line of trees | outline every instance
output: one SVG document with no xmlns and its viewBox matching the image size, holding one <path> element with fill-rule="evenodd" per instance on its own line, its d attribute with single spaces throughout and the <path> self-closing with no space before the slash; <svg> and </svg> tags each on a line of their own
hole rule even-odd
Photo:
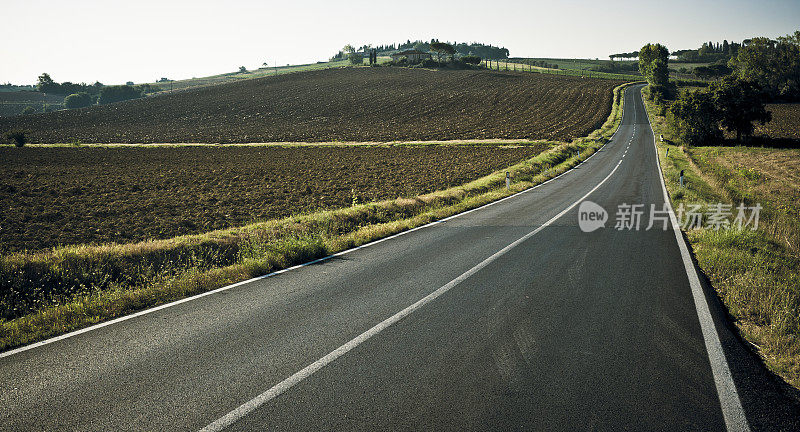
<svg viewBox="0 0 800 432">
<path fill-rule="evenodd" d="M 403 43 L 376 46 L 368 45 L 364 45 L 358 48 L 351 45 L 346 45 L 352 49 L 352 53 L 360 52 L 363 53 L 368 53 L 371 49 L 375 49 L 379 55 L 397 51 L 415 49 L 424 52 L 432 51 L 432 45 L 439 43 L 446 43 L 454 48 L 455 55 L 462 56 L 472 55 L 480 57 L 484 59 L 507 59 L 509 56 L 509 49 L 475 42 L 470 43 L 446 42 L 442 42 L 437 39 L 433 39 L 429 41 L 418 40 L 414 41 L 408 40 Z M 351 52 L 343 49 L 333 56 L 331 60 L 343 60 L 348 58 Z"/>
<path fill-rule="evenodd" d="M 728 66 L 732 69 L 732 73 L 741 79 L 755 82 L 763 88 L 771 100 L 792 102 L 800 100 L 800 30 L 794 33 L 772 40 L 765 37 L 752 38 L 749 43 L 739 49 L 736 56 L 730 59 Z"/>
<path fill-rule="evenodd" d="M 613 54 L 609 55 L 609 57 L 612 61 L 616 59 L 633 59 L 638 57 L 639 55 L 639 51 L 632 51 L 634 52 L 625 53 L 621 53 Z"/>
<path fill-rule="evenodd" d="M 752 135 L 755 123 L 765 124 L 771 120 L 771 115 L 766 109 L 765 104 L 773 99 L 775 91 L 792 87 L 795 83 L 790 72 L 794 70 L 794 78 L 800 78 L 800 31 L 793 35 L 781 39 L 785 46 L 779 51 L 776 43 L 771 44 L 766 40 L 757 39 L 737 51 L 737 57 L 731 60 L 731 68 L 713 65 L 707 68 L 710 74 L 724 76 L 718 80 L 711 83 L 704 89 L 677 94 L 675 84 L 669 81 L 668 71 L 669 51 L 662 44 L 648 44 L 640 50 L 639 69 L 650 85 L 646 95 L 660 107 L 662 115 L 666 115 L 670 128 L 688 145 L 716 145 L 724 138 L 723 131 L 735 133 L 737 142 Z M 795 64 L 792 55 L 797 57 L 796 71 L 790 67 Z M 788 46 L 795 46 L 794 51 Z"/>
<path fill-rule="evenodd" d="M 711 83 L 707 89 L 686 93 L 680 96 L 669 108 L 667 118 L 674 131 L 689 145 L 715 145 L 722 139 L 722 129 L 735 134 L 737 142 L 752 135 L 755 121 L 764 124 L 771 120 L 771 113 L 764 108 L 768 96 L 757 83 L 739 79 L 734 76 L 729 76 L 721 80 Z"/>
<path fill-rule="evenodd" d="M 59 83 L 54 81 L 48 73 L 43 73 L 38 78 L 36 88 L 38 92 L 60 95 L 65 95 L 64 107 L 68 109 L 82 108 L 96 104 L 105 104 L 140 98 L 149 93 L 159 91 L 159 87 L 148 84 L 132 85 L 131 84 L 106 86 L 98 82 L 90 85 L 67 82 Z"/>
<path fill-rule="evenodd" d="M 76 93 L 83 92 L 94 95 L 98 95 L 103 84 L 99 82 L 89 85 L 82 83 L 76 84 L 68 81 L 61 83 L 55 82 L 48 73 L 43 73 L 38 77 L 38 81 L 36 87 L 39 92 L 58 95 L 68 95 Z"/>
</svg>

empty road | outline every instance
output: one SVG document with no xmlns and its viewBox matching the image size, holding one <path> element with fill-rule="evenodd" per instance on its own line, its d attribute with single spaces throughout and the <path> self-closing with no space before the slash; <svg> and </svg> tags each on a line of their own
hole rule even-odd
<svg viewBox="0 0 800 432">
<path fill-rule="evenodd" d="M 613 140 L 585 163 L 557 179 L 497 203 L 321 262 L 208 295 L 0 358 L 0 430 L 400 430 L 790 430 L 797 427 L 797 407 L 731 331 L 709 287 L 693 285 L 674 231 L 659 219 L 648 231 L 650 203 L 662 210 L 664 199 L 651 130 L 636 86 L 626 92 L 624 119 Z M 578 224 L 579 202 L 590 200 L 609 212 L 605 228 L 583 233 Z M 616 212 L 622 204 L 644 204 L 639 230 L 615 229 Z M 697 306 L 707 304 L 706 315 Z"/>
</svg>

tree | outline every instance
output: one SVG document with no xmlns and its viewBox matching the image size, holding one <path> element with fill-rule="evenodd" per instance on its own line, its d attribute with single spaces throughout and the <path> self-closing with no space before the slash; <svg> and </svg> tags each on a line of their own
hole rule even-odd
<svg viewBox="0 0 800 432">
<path fill-rule="evenodd" d="M 91 95 L 85 92 L 81 92 L 79 93 L 71 94 L 64 99 L 65 108 L 70 109 L 80 108 L 87 107 L 94 104 L 95 100 Z"/>
<path fill-rule="evenodd" d="M 117 85 L 115 86 L 106 86 L 101 89 L 98 101 L 99 105 L 139 98 L 143 96 L 142 91 L 132 86 L 122 85 Z"/>
<path fill-rule="evenodd" d="M 712 97 L 716 109 L 719 113 L 721 126 L 730 132 L 736 132 L 736 138 L 739 142 L 743 135 L 747 137 L 753 134 L 753 122 L 758 120 L 762 125 L 771 120 L 771 113 L 765 110 L 766 95 L 757 83 L 737 79 L 733 77 L 726 77 L 725 79 L 712 83 L 708 90 Z"/>
<path fill-rule="evenodd" d="M 461 59 L 464 63 L 476 65 L 480 64 L 482 59 L 478 56 L 472 55 L 466 55 L 468 56 L 461 57 Z"/>
<path fill-rule="evenodd" d="M 656 58 L 652 63 L 651 69 L 652 79 L 652 84 L 659 86 L 665 86 L 669 84 L 669 71 L 667 61 L 660 58 Z"/>
<path fill-rule="evenodd" d="M 348 44 L 343 47 L 343 52 L 349 54 L 354 53 L 356 52 L 355 48 L 350 44 Z"/>
<path fill-rule="evenodd" d="M 699 66 L 693 69 L 693 73 L 699 78 L 704 79 L 714 79 L 722 77 L 728 75 L 732 72 L 731 68 L 724 64 L 714 64 L 707 66 Z"/>
<path fill-rule="evenodd" d="M 240 66 L 239 69 L 239 73 L 247 73 L 248 71 L 245 66 Z"/>
<path fill-rule="evenodd" d="M 729 65 L 739 79 L 746 81 L 752 81 L 757 83 L 773 98 L 780 98 L 786 100 L 800 100 L 800 34 L 797 33 L 781 37 L 776 41 L 762 37 L 753 38 L 750 42 L 739 48 L 736 56 L 731 58 Z"/>
<path fill-rule="evenodd" d="M 355 65 L 359 65 L 363 64 L 363 55 L 359 54 L 353 52 L 348 55 L 348 58 L 351 64 Z"/>
<path fill-rule="evenodd" d="M 444 55 L 451 55 L 451 56 L 455 54 L 455 48 L 451 45 L 447 43 L 435 41 L 430 44 L 430 49 L 434 51 L 437 55 L 437 61 L 441 63 L 441 57 Z"/>
<path fill-rule="evenodd" d="M 668 117 L 671 127 L 684 142 L 689 145 L 699 145 L 710 144 L 722 137 L 718 124 L 720 116 L 710 93 L 701 91 L 682 94 L 669 108 Z"/>
<path fill-rule="evenodd" d="M 52 93 L 57 92 L 59 85 L 52 79 L 48 73 L 43 73 L 38 77 L 37 90 L 43 93 Z"/>
<path fill-rule="evenodd" d="M 647 79 L 650 84 L 661 85 L 663 86 L 668 84 L 668 70 L 669 52 L 666 47 L 660 44 L 646 44 L 639 52 L 639 72 Z"/>
<path fill-rule="evenodd" d="M 17 129 L 10 131 L 5 134 L 6 139 L 13 141 L 16 147 L 22 147 L 28 142 L 27 131 Z"/>
</svg>

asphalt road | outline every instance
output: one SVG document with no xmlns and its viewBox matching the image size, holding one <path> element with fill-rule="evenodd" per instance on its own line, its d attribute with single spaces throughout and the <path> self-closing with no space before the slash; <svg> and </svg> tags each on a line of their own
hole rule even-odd
<svg viewBox="0 0 800 432">
<path fill-rule="evenodd" d="M 725 430 L 726 425 L 695 302 L 673 230 L 648 229 L 650 203 L 660 209 L 664 201 L 650 129 L 637 87 L 627 92 L 624 119 L 614 139 L 584 164 L 551 182 L 493 205 L 334 258 L 0 358 L 0 430 L 198 430 L 226 419 L 230 430 Z M 714 324 L 750 427 L 754 430 L 799 430 L 797 395 L 769 374 L 731 329 L 717 300 L 703 285 Z M 607 227 L 586 234 L 579 227 L 577 202 L 584 196 L 609 211 Z M 616 213 L 620 204 L 645 204 L 639 230 L 615 230 Z"/>
</svg>

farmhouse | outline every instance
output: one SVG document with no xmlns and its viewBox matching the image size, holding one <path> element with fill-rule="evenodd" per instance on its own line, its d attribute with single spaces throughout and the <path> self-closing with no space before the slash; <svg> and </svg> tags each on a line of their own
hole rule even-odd
<svg viewBox="0 0 800 432">
<path fill-rule="evenodd" d="M 431 59 L 431 55 L 432 54 L 416 50 L 408 50 L 400 52 L 391 55 L 393 61 L 397 61 L 405 56 L 409 62 L 416 62 L 427 59 Z"/>
</svg>

